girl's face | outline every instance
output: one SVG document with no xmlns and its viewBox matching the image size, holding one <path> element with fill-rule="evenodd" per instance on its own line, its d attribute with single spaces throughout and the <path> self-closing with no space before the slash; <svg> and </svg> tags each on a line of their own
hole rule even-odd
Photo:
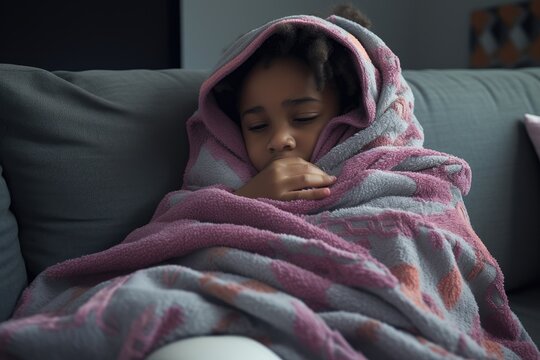
<svg viewBox="0 0 540 360">
<path fill-rule="evenodd" d="M 298 59 L 288 57 L 273 59 L 267 68 L 260 63 L 255 65 L 245 78 L 241 88 L 238 107 L 239 111 L 242 131 L 246 148 L 250 159 L 258 172 L 275 160 L 287 157 L 299 157 L 309 162 L 319 136 L 326 124 L 339 113 L 339 102 L 337 93 L 332 85 L 328 84 L 322 91 L 317 90 L 315 78 L 308 66 Z"/>
</svg>

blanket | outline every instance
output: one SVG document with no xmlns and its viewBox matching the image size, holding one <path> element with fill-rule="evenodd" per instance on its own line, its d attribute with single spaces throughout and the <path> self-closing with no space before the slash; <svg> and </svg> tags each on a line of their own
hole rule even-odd
<svg viewBox="0 0 540 360">
<path fill-rule="evenodd" d="M 284 359 L 539 359 L 540 354 L 516 316 L 509 308 L 500 267 L 472 229 L 463 200 L 471 185 L 471 171 L 465 160 L 423 147 L 423 131 L 415 116 L 413 94 L 402 76 L 398 59 L 378 36 L 354 22 L 335 16 L 325 19 L 309 16 L 292 16 L 272 21 L 237 40 L 201 87 L 198 110 L 188 122 L 190 156 L 182 189 L 166 194 L 148 224 L 131 232 L 122 243 L 102 252 L 66 261 L 46 269 L 24 292 L 13 318 L 0 325 L 0 359 L 72 359 L 144 359 L 150 352 L 176 340 L 203 335 L 243 335 L 261 342 Z M 256 173 L 246 153 L 238 126 L 219 109 L 211 92 L 215 85 L 242 63 L 282 24 L 316 27 L 353 55 L 362 95 L 360 108 L 332 119 L 321 134 L 311 161 L 337 179 L 327 199 L 283 201 L 239 197 L 233 193 Z"/>
</svg>

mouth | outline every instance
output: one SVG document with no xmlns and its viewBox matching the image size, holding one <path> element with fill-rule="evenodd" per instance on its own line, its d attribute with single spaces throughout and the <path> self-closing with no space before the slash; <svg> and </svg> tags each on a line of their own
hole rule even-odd
<svg viewBox="0 0 540 360">
<path fill-rule="evenodd" d="M 270 157 L 270 159 L 264 164 L 263 168 L 265 168 L 267 167 L 274 162 L 281 159 L 290 158 L 303 158 L 299 155 L 297 154 L 293 154 L 281 153 Z"/>
<path fill-rule="evenodd" d="M 299 156 L 295 154 L 285 153 L 281 153 L 273 156 L 272 155 L 271 162 L 282 159 L 286 158 L 299 157 Z"/>
<path fill-rule="evenodd" d="M 276 161 L 283 159 L 290 158 L 299 158 L 304 159 L 302 156 L 296 153 L 280 153 L 270 157 L 270 158 L 265 165 L 265 167 L 269 166 L 271 164 Z"/>
</svg>

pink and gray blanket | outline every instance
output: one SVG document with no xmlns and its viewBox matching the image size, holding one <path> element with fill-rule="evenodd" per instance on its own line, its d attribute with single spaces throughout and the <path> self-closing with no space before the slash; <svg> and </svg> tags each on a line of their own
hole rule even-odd
<svg viewBox="0 0 540 360">
<path fill-rule="evenodd" d="M 284 359 L 539 359 L 540 354 L 507 302 L 500 268 L 471 227 L 462 198 L 469 190 L 471 178 L 470 167 L 461 159 L 422 147 L 424 134 L 413 112 L 413 96 L 402 76 L 398 59 L 375 34 L 354 23 L 334 15 L 326 20 L 305 15 L 279 19 L 249 33 L 236 42 L 201 88 L 199 109 L 188 122 L 190 157 L 182 189 L 164 196 L 150 223 L 132 232 L 122 243 L 102 252 L 71 260 L 48 268 L 25 291 L 13 319 L 0 325 L 0 359 L 142 359 L 158 347 L 180 339 L 203 335 L 231 334 L 248 336 L 269 347 Z M 211 90 L 220 80 L 240 65 L 280 24 L 317 27 L 349 50 L 354 58 L 363 95 L 360 108 L 332 119 L 321 135 L 311 161 L 338 178 L 329 197 L 319 201 L 301 200 L 286 202 L 238 197 L 232 193 L 256 173 L 247 157 L 239 129 L 217 106 Z"/>
</svg>

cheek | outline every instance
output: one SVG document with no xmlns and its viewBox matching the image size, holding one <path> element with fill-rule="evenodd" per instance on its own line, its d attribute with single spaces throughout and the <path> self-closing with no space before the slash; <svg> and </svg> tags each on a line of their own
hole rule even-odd
<svg viewBox="0 0 540 360">
<path fill-rule="evenodd" d="M 244 133 L 243 136 L 245 146 L 248 153 L 249 154 L 250 154 L 255 151 L 256 151 L 257 143 L 257 142 L 250 134 L 246 133 Z"/>
<path fill-rule="evenodd" d="M 264 143 L 261 139 L 257 139 L 252 136 L 248 134 L 244 134 L 244 141 L 245 145 L 249 158 L 254 166 L 258 168 L 263 160 L 264 154 Z"/>
<path fill-rule="evenodd" d="M 311 158 L 315 149 L 316 143 L 317 145 L 318 137 L 312 137 L 314 138 L 310 139 L 309 150 L 308 158 Z"/>
<path fill-rule="evenodd" d="M 308 141 L 309 141 L 311 149 L 313 150 L 319 138 L 327 124 L 328 124 L 329 120 L 328 120 L 321 123 L 315 128 L 314 128 L 310 134 L 310 137 Z"/>
</svg>

